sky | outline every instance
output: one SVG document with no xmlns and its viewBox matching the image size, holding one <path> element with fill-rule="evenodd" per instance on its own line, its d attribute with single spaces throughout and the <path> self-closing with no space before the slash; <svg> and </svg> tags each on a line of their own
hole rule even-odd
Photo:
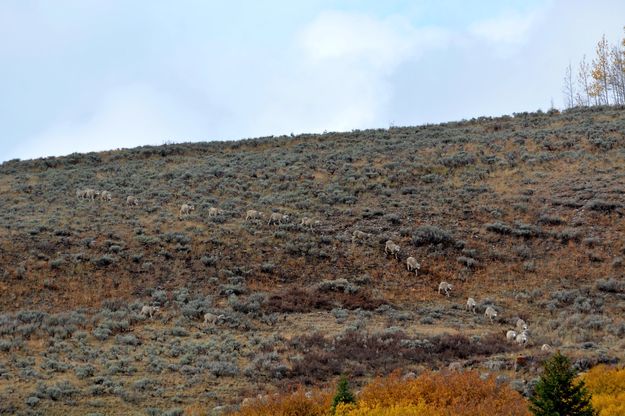
<svg viewBox="0 0 625 416">
<path fill-rule="evenodd" d="M 0 0 L 0 161 L 178 142 L 227 140 L 276 135 L 415 125 L 546 109 L 563 106 L 562 82 L 566 66 L 594 53 L 594 46 L 604 33 L 613 45 L 624 37 L 625 0 L 485 0 L 411 0 L 229 0 L 142 0 Z"/>
</svg>

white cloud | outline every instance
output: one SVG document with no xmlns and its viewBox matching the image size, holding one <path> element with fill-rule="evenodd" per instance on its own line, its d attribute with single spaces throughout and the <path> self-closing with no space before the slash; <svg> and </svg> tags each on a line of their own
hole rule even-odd
<svg viewBox="0 0 625 416">
<path fill-rule="evenodd" d="M 69 154 L 75 152 L 84 152 L 106 150 L 117 148 L 126 148 L 149 144 L 159 144 L 170 139 L 190 139 L 199 132 L 197 124 L 192 118 L 188 109 L 178 108 L 172 103 L 171 98 L 159 93 L 147 85 L 135 84 L 117 88 L 102 98 L 98 106 L 80 120 L 64 120 L 54 125 L 37 135 L 17 145 L 13 152 L 21 158 L 30 158 Z"/>
<path fill-rule="evenodd" d="M 267 90 L 269 94 L 261 111 L 253 117 L 259 130 L 277 133 L 332 130 L 340 130 L 389 125 L 388 107 L 393 91 L 389 78 L 404 62 L 416 59 L 429 50 L 446 46 L 449 40 L 449 33 L 437 28 L 415 28 L 406 20 L 398 16 L 380 19 L 364 14 L 329 11 L 322 13 L 302 29 L 296 39 L 295 48 L 286 67 L 289 71 L 274 76 Z"/>
<path fill-rule="evenodd" d="M 472 24 L 469 28 L 469 33 L 478 38 L 495 44 L 520 45 L 526 43 L 529 39 L 532 29 L 539 19 L 539 14 L 536 10 L 524 15 L 517 12 L 509 12 L 501 16 L 495 18 L 479 21 Z"/>
</svg>

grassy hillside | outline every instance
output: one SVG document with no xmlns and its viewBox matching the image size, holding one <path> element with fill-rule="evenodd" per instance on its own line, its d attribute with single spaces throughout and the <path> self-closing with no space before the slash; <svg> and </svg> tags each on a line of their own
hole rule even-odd
<svg viewBox="0 0 625 416">
<path fill-rule="evenodd" d="M 0 413 L 27 412 L 82 414 L 86 412 L 160 414 L 157 409 L 203 409 L 240 404 L 241 399 L 297 386 L 324 386 L 346 372 L 359 384 L 375 374 L 442 368 L 459 361 L 462 366 L 498 374 L 525 393 L 542 358 L 539 347 L 545 342 L 574 356 L 579 369 L 601 362 L 621 362 L 625 357 L 625 259 L 625 107 L 602 107 L 489 118 L 436 125 L 258 139 L 227 143 L 178 144 L 26 161 L 11 161 L 0 165 L 0 362 Z M 529 345 L 523 349 L 504 340 L 519 316 L 530 324 Z M 76 189 L 110 190 L 112 201 L 78 199 Z M 390 238 L 401 246 L 399 261 L 384 254 L 384 242 Z M 280 225 L 266 224 L 271 211 L 289 214 L 290 221 Z M 159 305 L 162 311 L 151 320 L 140 315 L 142 305 Z M 406 270 L 406 257 L 415 256 L 422 265 L 418 276 Z M 265 220 L 244 221 L 247 209 L 264 211 Z M 454 284 L 449 299 L 436 291 L 441 280 Z M 367 240 L 351 244 L 354 229 L 372 234 Z M 466 311 L 464 305 L 469 295 L 478 301 L 477 314 Z M 499 313 L 493 324 L 482 315 L 489 304 Z M 183 203 L 195 204 L 195 211 L 180 219 L 179 210 Z M 304 216 L 321 222 L 311 230 L 299 225 Z M 127 195 L 137 196 L 140 206 L 126 206 Z M 202 323 L 206 312 L 219 316 L 215 323 Z M 223 214 L 209 218 L 209 207 L 222 208 Z M 519 353 L 530 357 L 515 366 Z"/>
</svg>

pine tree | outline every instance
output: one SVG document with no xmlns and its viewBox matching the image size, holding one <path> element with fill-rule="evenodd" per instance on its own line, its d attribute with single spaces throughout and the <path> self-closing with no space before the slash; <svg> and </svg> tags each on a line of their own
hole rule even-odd
<svg viewBox="0 0 625 416">
<path fill-rule="evenodd" d="M 597 414 L 590 403 L 591 396 L 582 381 L 575 381 L 576 373 L 567 357 L 558 352 L 544 364 L 544 372 L 536 386 L 534 395 L 530 400 L 530 410 L 537 416 L 594 416 Z"/>
<path fill-rule="evenodd" d="M 341 403 L 350 404 L 355 403 L 355 398 L 353 394 L 350 390 L 347 378 L 344 375 L 340 380 L 338 384 L 337 391 L 333 399 L 332 406 L 332 413 L 334 414 L 337 406 Z"/>
</svg>

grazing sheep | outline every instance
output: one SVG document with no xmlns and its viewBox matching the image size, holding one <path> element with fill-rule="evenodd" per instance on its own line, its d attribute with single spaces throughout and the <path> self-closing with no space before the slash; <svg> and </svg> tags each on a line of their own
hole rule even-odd
<svg viewBox="0 0 625 416">
<path fill-rule="evenodd" d="M 95 200 L 98 195 L 99 197 L 100 193 L 99 192 L 93 189 L 89 188 L 85 188 L 85 189 L 76 191 L 76 196 L 80 199 L 86 199 Z"/>
<path fill-rule="evenodd" d="M 463 368 L 463 363 L 458 361 L 457 361 L 449 364 L 448 369 L 449 371 L 462 372 Z"/>
<path fill-rule="evenodd" d="M 224 211 L 220 209 L 215 207 L 210 207 L 209 210 L 208 215 L 209 213 L 209 217 L 215 217 L 224 213 Z"/>
<path fill-rule="evenodd" d="M 387 240 L 385 246 L 385 254 L 391 254 L 397 259 L 399 258 L 400 248 L 400 246 L 396 244 L 391 240 Z"/>
<path fill-rule="evenodd" d="M 497 311 L 491 306 L 489 306 L 486 309 L 485 314 L 490 320 L 492 324 L 494 318 L 497 317 Z"/>
<path fill-rule="evenodd" d="M 406 261 L 407 269 L 408 271 L 412 271 L 414 270 L 416 277 L 418 274 L 418 270 L 419 270 L 421 266 L 420 265 L 414 257 L 408 257 Z"/>
<path fill-rule="evenodd" d="M 309 227 L 310 231 L 313 231 L 313 226 L 317 227 L 321 225 L 321 222 L 318 220 L 314 220 L 311 218 L 307 217 L 303 217 L 300 223 L 300 226 L 305 227 Z"/>
<path fill-rule="evenodd" d="M 250 219 L 260 219 L 264 217 L 264 213 L 261 212 L 256 210 L 250 209 L 251 210 L 247 210 L 246 213 L 245 221 L 247 221 Z"/>
<path fill-rule="evenodd" d="M 141 310 L 140 314 L 145 317 L 146 316 L 150 316 L 148 317 L 153 318 L 153 315 L 159 312 L 161 307 L 157 306 L 150 306 L 144 305 Z"/>
<path fill-rule="evenodd" d="M 513 330 L 509 330 L 508 332 L 507 330 L 506 337 L 507 341 L 512 342 L 516 339 L 517 333 Z"/>
<path fill-rule="evenodd" d="M 473 297 L 469 297 L 466 304 L 466 308 L 467 310 L 471 310 L 474 313 L 476 313 L 476 302 Z"/>
<path fill-rule="evenodd" d="M 189 204 L 182 204 L 179 214 L 180 217 L 189 215 L 191 211 L 195 211 L 195 207 L 193 205 Z"/>
<path fill-rule="evenodd" d="M 212 313 L 205 313 L 204 316 L 204 324 L 211 324 L 215 325 L 217 323 L 218 317 L 218 316 Z"/>
<path fill-rule="evenodd" d="M 543 344 L 541 347 L 541 351 L 544 352 L 549 352 L 553 349 L 552 348 L 549 344 Z"/>
<path fill-rule="evenodd" d="M 523 345 L 524 347 L 528 342 L 528 338 L 526 330 L 516 335 L 516 341 L 519 345 Z"/>
<path fill-rule="evenodd" d="M 363 231 L 358 230 L 354 230 L 352 234 L 352 244 L 356 244 L 356 242 L 365 240 L 372 237 L 372 234 L 363 232 Z"/>
<path fill-rule="evenodd" d="M 442 290 L 447 297 L 449 297 L 450 296 L 449 291 L 452 290 L 453 285 L 448 283 L 444 281 L 440 282 L 438 289 L 440 295 Z"/>
<path fill-rule="evenodd" d="M 126 204 L 129 205 L 139 206 L 139 201 L 137 197 L 129 195 L 126 199 Z"/>
<path fill-rule="evenodd" d="M 270 215 L 270 217 L 268 223 L 268 225 L 274 224 L 279 225 L 279 224 L 284 222 L 288 222 L 289 218 L 289 216 L 285 214 L 275 213 L 275 212 Z"/>
<path fill-rule="evenodd" d="M 524 331 L 528 329 L 528 326 L 524 320 L 519 318 L 516 323 L 516 326 L 517 330 L 522 331 Z"/>
<path fill-rule="evenodd" d="M 106 191 L 100 191 L 100 200 L 105 201 L 111 201 L 112 199 L 112 193 L 109 191 L 104 190 Z"/>
</svg>

